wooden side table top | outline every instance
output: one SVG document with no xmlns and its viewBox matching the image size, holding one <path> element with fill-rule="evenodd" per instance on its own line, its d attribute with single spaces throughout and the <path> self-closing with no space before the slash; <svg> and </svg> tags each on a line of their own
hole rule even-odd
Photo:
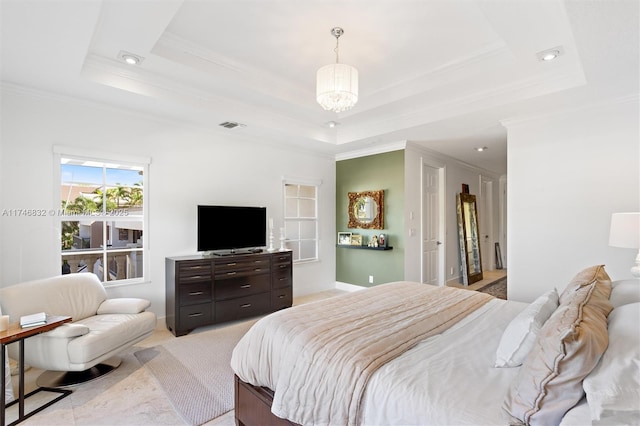
<svg viewBox="0 0 640 426">
<path fill-rule="evenodd" d="M 8 344 L 12 342 L 24 339 L 33 335 L 45 332 L 53 329 L 63 324 L 64 323 L 71 322 L 72 318 L 69 316 L 59 316 L 47 315 L 46 324 L 23 328 L 20 326 L 19 322 L 10 324 L 7 330 L 3 331 L 0 331 L 0 344 Z"/>
</svg>

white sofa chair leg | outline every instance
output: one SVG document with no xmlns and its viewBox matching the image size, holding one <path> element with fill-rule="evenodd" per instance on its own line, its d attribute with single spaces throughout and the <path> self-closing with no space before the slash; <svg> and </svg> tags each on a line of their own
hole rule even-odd
<svg viewBox="0 0 640 426">
<path fill-rule="evenodd" d="M 122 359 L 118 356 L 114 356 L 84 371 L 53 371 L 49 370 L 45 371 L 37 378 L 36 383 L 39 387 L 60 388 L 68 387 L 78 385 L 101 377 L 117 368 L 121 363 Z"/>
</svg>

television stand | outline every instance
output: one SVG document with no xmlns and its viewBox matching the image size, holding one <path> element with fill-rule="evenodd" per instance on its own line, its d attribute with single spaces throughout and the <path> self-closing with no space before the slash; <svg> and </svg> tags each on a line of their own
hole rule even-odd
<svg viewBox="0 0 640 426">
<path fill-rule="evenodd" d="M 292 306 L 292 251 L 252 253 L 244 250 L 240 252 L 221 252 L 209 257 L 198 255 L 172 257 L 166 258 L 166 307 L 166 327 L 176 336 L 183 335 L 198 327 L 262 315 Z"/>
</svg>

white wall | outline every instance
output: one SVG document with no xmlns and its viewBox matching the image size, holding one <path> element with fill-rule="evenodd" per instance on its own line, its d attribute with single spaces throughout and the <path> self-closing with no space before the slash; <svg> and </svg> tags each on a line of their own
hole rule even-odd
<svg viewBox="0 0 640 426">
<path fill-rule="evenodd" d="M 149 283 L 107 289 L 111 296 L 145 297 L 152 301 L 152 309 L 160 317 L 164 317 L 165 271 L 165 257 L 196 253 L 196 204 L 265 205 L 278 226 L 283 222 L 282 176 L 322 180 L 319 196 L 320 262 L 296 265 L 294 269 L 294 296 L 330 289 L 335 286 L 335 162 L 333 158 L 281 147 L 261 141 L 247 141 L 237 137 L 242 129 L 207 131 L 89 103 L 3 88 L 2 107 L 0 192 L 2 209 L 50 209 L 59 207 L 59 183 L 54 182 L 53 144 L 152 158 L 149 173 L 149 187 L 144 190 L 149 202 L 148 246 L 152 270 Z M 59 235 L 55 220 L 49 217 L 38 218 L 1 216 L 1 231 L 0 286 L 6 286 L 33 279 L 60 274 Z"/>
<path fill-rule="evenodd" d="M 460 259 L 457 224 L 456 195 L 461 192 L 461 186 L 463 182 L 469 185 L 469 192 L 477 196 L 480 192 L 480 175 L 493 180 L 493 230 L 492 241 L 499 241 L 499 176 L 463 163 L 457 160 L 421 148 L 414 144 L 408 144 L 405 151 L 405 280 L 421 281 L 421 202 L 422 180 L 422 165 L 427 164 L 432 167 L 445 168 L 444 179 L 444 209 L 445 237 L 443 250 L 445 250 L 445 281 L 459 280 L 460 272 Z M 416 230 L 415 235 L 410 237 L 410 232 L 412 228 Z M 410 218 L 413 211 L 414 220 Z M 453 274 L 449 271 L 453 268 Z"/>
<path fill-rule="evenodd" d="M 504 123 L 508 129 L 508 167 L 509 173 L 508 196 L 508 293 L 511 300 L 530 301 L 545 291 L 555 287 L 561 291 L 576 273 L 586 267 L 602 263 L 613 280 L 630 278 L 629 269 L 635 257 L 635 250 L 609 247 L 608 242 L 611 213 L 640 210 L 640 146 L 638 96 L 603 105 L 523 121 Z"/>
</svg>

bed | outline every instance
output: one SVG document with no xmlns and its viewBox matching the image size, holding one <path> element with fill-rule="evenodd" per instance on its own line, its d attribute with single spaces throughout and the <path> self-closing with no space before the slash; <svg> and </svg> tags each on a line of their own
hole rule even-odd
<svg viewBox="0 0 640 426">
<path fill-rule="evenodd" d="M 530 424 L 640 424 L 640 287 L 635 279 L 612 284 L 601 264 L 581 271 L 559 294 L 555 289 L 547 292 L 530 304 L 502 300 L 477 292 L 405 282 L 391 283 L 274 313 L 258 321 L 236 346 L 230 363 L 235 373 L 236 422 L 241 425 L 276 424 L 455 425 Z"/>
</svg>

